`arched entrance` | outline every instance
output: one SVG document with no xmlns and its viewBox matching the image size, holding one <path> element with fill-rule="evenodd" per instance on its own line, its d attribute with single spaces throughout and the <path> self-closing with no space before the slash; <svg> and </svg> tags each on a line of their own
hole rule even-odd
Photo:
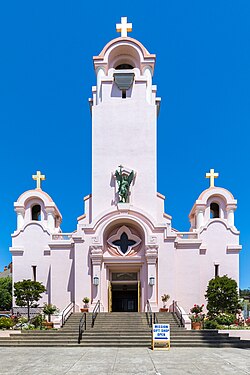
<svg viewBox="0 0 250 375">
<path fill-rule="evenodd" d="M 143 254 L 143 250 L 144 238 L 142 230 L 132 222 L 123 223 L 118 222 L 110 226 L 106 232 L 104 243 L 106 244 L 104 260 L 104 265 L 107 271 L 108 287 L 108 312 L 134 312 L 141 311 L 142 302 L 141 301 L 141 280 L 144 274 L 143 267 L 144 267 Z"/>
</svg>

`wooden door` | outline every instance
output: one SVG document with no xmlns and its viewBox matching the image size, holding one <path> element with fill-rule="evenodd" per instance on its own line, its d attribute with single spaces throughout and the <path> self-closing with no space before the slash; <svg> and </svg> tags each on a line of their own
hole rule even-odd
<svg viewBox="0 0 250 375">
<path fill-rule="evenodd" d="M 141 298 L 141 284 L 139 280 L 138 282 L 138 312 L 140 312 Z"/>
<path fill-rule="evenodd" d="M 108 289 L 108 311 L 111 312 L 112 312 L 112 285 L 110 281 L 109 280 Z"/>
</svg>

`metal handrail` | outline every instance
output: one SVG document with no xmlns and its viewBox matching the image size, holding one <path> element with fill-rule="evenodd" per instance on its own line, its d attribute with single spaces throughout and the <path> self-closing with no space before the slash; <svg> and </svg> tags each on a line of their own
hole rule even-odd
<svg viewBox="0 0 250 375">
<path fill-rule="evenodd" d="M 92 329 L 94 326 L 95 320 L 98 314 L 99 311 L 100 313 L 100 300 L 98 300 L 93 310 L 92 315 Z"/>
<path fill-rule="evenodd" d="M 177 316 L 180 322 L 181 326 L 184 326 L 183 321 L 183 315 L 181 310 L 177 303 L 178 302 L 173 300 L 173 314 L 174 312 Z"/>
<path fill-rule="evenodd" d="M 84 330 L 87 331 L 86 330 L 86 311 L 81 318 L 79 323 L 78 338 L 78 343 L 79 345 L 82 339 L 82 335 Z M 83 330 L 83 326 L 84 328 Z"/>
<path fill-rule="evenodd" d="M 158 318 L 155 312 L 153 314 L 153 320 L 154 324 L 158 324 Z"/>
<path fill-rule="evenodd" d="M 147 320 L 149 327 L 152 327 L 153 317 L 153 315 L 151 307 L 149 300 L 147 300 L 146 305 L 146 314 Z"/>
<path fill-rule="evenodd" d="M 73 309 L 74 311 L 75 304 L 74 302 L 70 302 L 63 310 L 61 314 L 62 316 L 62 326 L 64 325 L 68 317 L 72 312 Z M 66 309 L 70 308 L 69 309 L 69 310 Z"/>
</svg>

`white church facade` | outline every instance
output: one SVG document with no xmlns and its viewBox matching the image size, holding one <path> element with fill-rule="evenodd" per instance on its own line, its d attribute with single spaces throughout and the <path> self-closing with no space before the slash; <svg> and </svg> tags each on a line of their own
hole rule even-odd
<svg viewBox="0 0 250 375">
<path fill-rule="evenodd" d="M 209 280 L 216 275 L 227 275 L 239 282 L 239 233 L 234 224 L 234 213 L 237 207 L 237 202 L 228 190 L 213 186 L 217 174 L 210 170 L 210 187 L 202 192 L 194 204 L 190 214 L 190 230 L 182 233 L 171 226 L 171 216 L 164 212 L 164 196 L 157 192 L 157 120 L 160 104 L 156 87 L 152 82 L 155 65 L 155 55 L 149 53 L 141 43 L 126 34 L 132 27 L 124 17 L 117 27 L 122 36 L 108 42 L 99 55 L 93 58 L 97 84 L 92 88 L 93 96 L 90 102 L 92 121 L 92 193 L 84 198 L 84 214 L 78 218 L 76 230 L 72 233 L 61 233 L 62 215 L 52 198 L 42 190 L 40 183 L 45 177 L 39 172 L 33 177 L 37 182 L 37 188 L 23 193 L 14 204 L 17 217 L 17 227 L 12 236 L 13 283 L 28 278 L 42 282 L 47 290 L 39 304 L 46 302 L 53 303 L 62 310 L 72 301 L 78 311 L 83 305 L 82 298 L 90 297 L 90 311 L 99 300 L 103 311 L 144 311 L 148 300 L 153 311 L 158 311 L 162 306 L 161 295 L 169 294 L 187 314 L 194 303 L 206 303 L 204 296 Z M 140 142 L 132 141 L 140 138 Z"/>
</svg>

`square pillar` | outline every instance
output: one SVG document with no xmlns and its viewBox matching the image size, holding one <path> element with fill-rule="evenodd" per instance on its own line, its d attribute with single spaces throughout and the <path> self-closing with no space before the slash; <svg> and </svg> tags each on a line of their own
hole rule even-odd
<svg viewBox="0 0 250 375">
<path fill-rule="evenodd" d="M 92 302 L 91 302 L 93 309 L 94 307 L 98 300 L 102 301 L 101 300 L 101 270 L 103 254 L 103 250 L 102 246 L 98 245 L 96 246 L 91 246 L 91 255 L 90 255 L 92 263 L 92 273 L 91 278 L 92 288 L 91 286 L 92 294 Z M 97 282 L 98 280 L 98 286 L 97 284 L 96 286 Z"/>
<path fill-rule="evenodd" d="M 157 294 L 158 287 L 157 270 L 158 249 L 158 245 L 148 245 L 146 249 L 146 255 L 145 253 L 147 264 L 147 274 L 148 278 L 147 283 L 147 288 L 148 294 L 147 292 L 148 299 L 152 309 L 152 311 L 158 311 Z"/>
</svg>

